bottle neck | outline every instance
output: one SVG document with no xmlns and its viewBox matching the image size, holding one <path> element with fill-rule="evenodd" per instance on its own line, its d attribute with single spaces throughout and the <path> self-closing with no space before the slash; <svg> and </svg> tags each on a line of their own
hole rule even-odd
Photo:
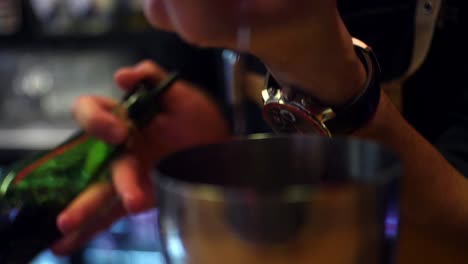
<svg viewBox="0 0 468 264">
<path fill-rule="evenodd" d="M 116 111 L 118 116 L 124 116 L 123 120 L 128 120 L 131 125 L 138 129 L 143 128 L 148 125 L 155 115 L 159 113 L 163 110 L 161 100 L 164 95 L 179 77 L 177 73 L 171 73 L 167 79 L 159 83 L 157 87 L 153 87 L 150 83 L 145 81 L 136 86 L 134 90 L 125 96 L 122 102 Z M 122 114 L 122 109 L 124 110 Z"/>
</svg>

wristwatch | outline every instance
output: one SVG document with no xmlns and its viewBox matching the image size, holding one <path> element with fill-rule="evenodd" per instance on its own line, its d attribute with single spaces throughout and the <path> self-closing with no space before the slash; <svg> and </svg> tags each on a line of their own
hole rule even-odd
<svg viewBox="0 0 468 264">
<path fill-rule="evenodd" d="M 380 86 L 380 67 L 376 57 L 371 47 L 359 39 L 353 38 L 353 43 L 356 53 L 362 62 L 367 72 L 367 76 L 366 81 L 361 93 L 350 101 L 342 106 L 328 106 L 321 103 L 312 96 L 304 92 L 304 89 L 289 85 L 281 85 L 268 72 L 265 84 L 265 88 L 262 92 L 262 97 L 264 102 L 263 111 L 264 118 L 270 127 L 277 133 L 314 133 L 330 137 L 334 135 L 348 135 L 366 124 L 374 115 L 380 100 L 381 89 Z"/>
</svg>

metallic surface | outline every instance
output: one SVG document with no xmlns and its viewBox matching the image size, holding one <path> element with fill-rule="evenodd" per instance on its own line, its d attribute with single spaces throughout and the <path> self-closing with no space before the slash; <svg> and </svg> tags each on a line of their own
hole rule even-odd
<svg viewBox="0 0 468 264">
<path fill-rule="evenodd" d="M 232 134 L 238 136 L 243 136 L 247 134 L 247 115 L 245 107 L 247 100 L 247 95 L 245 90 L 246 86 L 246 79 L 245 59 L 243 54 L 228 50 L 224 50 L 222 54 L 223 66 L 224 80 L 225 84 L 226 102 L 232 111 Z"/>
<path fill-rule="evenodd" d="M 316 263 L 339 264 L 384 263 L 388 255 L 384 250 L 384 221 L 387 210 L 387 188 L 399 176 L 399 166 L 394 156 L 372 143 L 339 139 L 329 140 L 318 136 L 297 136 L 285 137 L 256 137 L 252 139 L 238 140 L 223 144 L 200 147 L 175 154 L 161 162 L 158 167 L 157 182 L 160 233 L 167 264 L 251 264 Z"/>
<path fill-rule="evenodd" d="M 288 133 L 292 132 L 311 133 L 331 137 L 335 135 L 346 135 L 363 125 L 361 120 L 364 116 L 366 122 L 374 115 L 380 96 L 380 83 L 375 83 L 380 77 L 380 67 L 377 59 L 371 47 L 359 39 L 353 38 L 353 44 L 357 53 L 363 62 L 367 72 L 367 79 L 361 92 L 358 96 L 344 105 L 339 107 L 332 107 L 326 106 L 317 99 L 298 88 L 290 85 L 279 82 L 279 87 L 272 87 L 270 83 L 272 76 L 270 72 L 267 77 L 266 87 L 262 92 L 262 97 L 264 102 L 263 115 L 266 121 L 273 130 L 278 133 Z M 371 92 L 378 90 L 379 91 L 375 99 L 368 96 L 376 94 Z M 363 99 L 365 103 L 365 107 L 355 107 L 362 104 Z"/>
<path fill-rule="evenodd" d="M 265 120 L 272 129 L 277 133 L 293 133 L 297 132 L 306 133 L 314 133 L 320 135 L 331 137 L 331 133 L 324 123 L 336 116 L 331 108 L 321 106 L 308 99 L 311 97 L 302 92 L 286 86 L 279 88 L 270 87 L 267 82 L 267 86 L 262 92 L 262 97 L 264 101 L 263 114 Z M 268 75 L 267 79 L 272 77 Z"/>
</svg>

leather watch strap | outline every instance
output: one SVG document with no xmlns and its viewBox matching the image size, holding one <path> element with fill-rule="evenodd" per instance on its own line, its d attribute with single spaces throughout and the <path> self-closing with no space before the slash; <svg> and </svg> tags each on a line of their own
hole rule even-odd
<svg viewBox="0 0 468 264">
<path fill-rule="evenodd" d="M 338 135 L 347 135 L 352 133 L 363 126 L 372 119 L 376 111 L 380 101 L 381 90 L 380 85 L 380 68 L 377 60 L 371 48 L 363 42 L 357 39 L 353 38 L 353 43 L 356 49 L 356 53 L 362 62 L 367 72 L 367 78 L 361 93 L 350 101 L 342 106 L 336 107 L 325 105 L 311 95 L 305 93 L 303 89 L 289 85 L 282 85 L 269 74 L 267 76 L 266 89 L 262 92 L 262 96 L 265 102 L 264 109 L 264 115 L 269 124 L 276 131 L 287 132 L 295 131 L 304 133 L 313 132 L 329 136 Z"/>
<path fill-rule="evenodd" d="M 333 135 L 345 135 L 353 133 L 354 131 L 363 126 L 374 116 L 380 101 L 381 90 L 380 85 L 380 68 L 376 58 L 369 46 L 356 45 L 356 42 L 355 44 L 356 53 L 364 64 L 368 76 L 365 84 L 365 88 L 360 95 L 344 106 L 343 107 L 333 108 L 336 117 L 324 123 Z M 359 41 L 355 39 L 354 41 Z"/>
</svg>

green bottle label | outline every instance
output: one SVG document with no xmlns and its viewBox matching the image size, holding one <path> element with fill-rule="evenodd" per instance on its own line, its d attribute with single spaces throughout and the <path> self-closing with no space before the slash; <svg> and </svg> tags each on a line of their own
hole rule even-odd
<svg viewBox="0 0 468 264">
<path fill-rule="evenodd" d="M 11 170 L 5 177 L 0 187 L 0 195 L 4 195 L 14 204 L 25 202 L 39 204 L 49 202 L 53 202 L 56 204 L 66 204 L 70 201 L 92 183 L 106 178 L 107 174 L 107 170 L 104 170 L 116 147 L 108 144 L 83 133 L 80 133 L 52 151 L 45 152 L 38 155 L 27 160 Z"/>
<path fill-rule="evenodd" d="M 47 153 L 36 159 L 18 172 L 14 180 L 14 183 L 17 184 L 24 179 L 30 174 L 37 170 L 43 169 L 46 167 L 54 166 L 46 163 L 54 162 L 54 163 L 58 162 L 54 159 L 68 151 L 72 151 L 73 148 L 79 147 L 78 145 L 83 143 L 90 138 L 86 135 L 82 135 L 82 136 L 75 138 L 69 142 L 68 142 L 52 151 Z M 70 153 L 66 155 L 70 155 L 74 153 Z"/>
</svg>

